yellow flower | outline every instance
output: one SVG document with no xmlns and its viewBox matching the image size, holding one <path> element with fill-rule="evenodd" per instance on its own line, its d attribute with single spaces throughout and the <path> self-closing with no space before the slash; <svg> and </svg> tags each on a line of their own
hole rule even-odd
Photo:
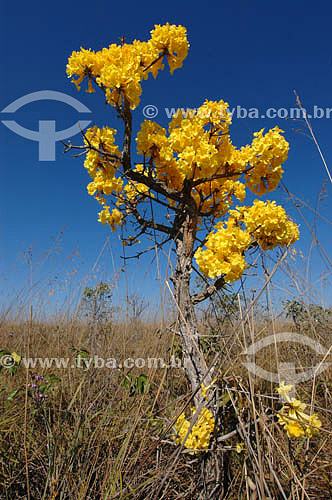
<svg viewBox="0 0 332 500">
<path fill-rule="evenodd" d="M 17 363 L 20 363 L 21 359 L 21 356 L 16 353 L 17 352 L 12 352 L 11 355 L 15 362 L 15 363 L 19 364 Z"/>
<path fill-rule="evenodd" d="M 293 437 L 297 438 L 302 437 L 305 435 L 305 432 L 303 428 L 299 422 L 289 421 L 285 423 L 285 429 L 289 438 Z"/>
<path fill-rule="evenodd" d="M 186 29 L 182 26 L 169 25 L 167 22 L 166 25 L 155 25 L 155 29 L 151 31 L 151 45 L 161 52 L 165 51 L 170 68 L 171 75 L 174 71 L 174 70 L 181 67 L 184 59 L 187 57 L 189 45 L 186 34 Z"/>
<path fill-rule="evenodd" d="M 244 442 L 239 442 L 241 443 L 237 443 L 236 446 L 236 451 L 239 455 L 243 450 L 244 452 L 245 447 Z"/>
<path fill-rule="evenodd" d="M 263 250 L 271 249 L 278 246 L 282 247 L 289 246 L 299 239 L 299 230 L 297 225 L 289 219 L 283 207 L 276 205 L 275 201 L 270 201 L 264 202 L 256 199 L 251 207 L 237 207 L 237 214 L 234 209 L 230 213 L 233 218 L 238 222 L 242 222 L 251 236 L 253 241 L 256 241 Z"/>
<path fill-rule="evenodd" d="M 241 277 L 246 267 L 246 265 L 243 253 L 247 248 L 250 242 L 250 234 L 233 225 L 231 220 L 225 227 L 222 223 L 216 224 L 216 233 L 210 233 L 206 239 L 206 250 L 198 249 L 194 255 L 199 267 L 200 271 L 211 278 L 224 275 L 227 282 L 235 281 Z"/>
<path fill-rule="evenodd" d="M 139 104 L 142 91 L 141 83 L 151 72 L 155 78 L 159 70 L 163 68 L 163 57 L 167 57 L 171 73 L 177 68 L 181 67 L 184 60 L 188 53 L 189 46 L 185 27 L 171 25 L 167 24 L 163 26 L 156 26 L 151 32 L 151 38 L 147 43 L 135 40 L 132 44 L 124 43 L 120 45 L 114 44 L 97 52 L 83 48 L 79 51 L 74 51 L 69 58 L 66 70 L 68 77 L 78 76 L 77 80 L 71 79 L 79 91 L 83 78 L 88 77 L 88 92 L 96 91 L 92 86 L 92 79 L 105 91 L 107 102 L 114 107 L 120 105 L 123 97 L 129 102 L 131 108 L 135 109 Z"/>
<path fill-rule="evenodd" d="M 205 385 L 203 384 L 201 384 L 201 393 L 203 398 L 208 399 L 207 394 L 207 389 Z"/>
<path fill-rule="evenodd" d="M 258 132 L 254 133 L 254 139 L 251 145 L 242 149 L 239 156 L 239 161 L 248 164 L 253 167 L 247 175 L 246 179 L 249 189 L 259 196 L 275 189 L 280 182 L 283 172 L 281 165 L 287 160 L 289 148 L 289 144 L 280 133 L 284 132 L 276 126 L 263 135 L 264 129 L 262 129 Z"/>
<path fill-rule="evenodd" d="M 192 450 L 197 450 L 190 452 L 193 454 L 198 451 L 205 451 L 208 449 L 211 435 L 214 431 L 215 421 L 213 416 L 210 410 L 203 408 L 197 418 L 197 420 L 187 438 L 186 437 L 191 424 L 185 417 L 184 412 L 179 416 L 175 424 L 176 434 L 174 438 L 178 444 L 184 444 L 185 447 Z M 196 408 L 191 409 L 193 418 L 197 412 Z"/>
<path fill-rule="evenodd" d="M 294 398 L 289 398 L 289 393 L 293 387 L 292 385 L 287 385 L 283 382 L 281 382 L 280 387 L 276 389 L 286 402 L 278 413 L 278 420 L 280 425 L 283 426 L 289 438 L 311 438 L 318 432 L 321 426 L 321 422 L 316 414 L 309 415 L 304 412 L 306 404 Z"/>
<path fill-rule="evenodd" d="M 276 390 L 284 400 L 290 402 L 289 393 L 293 388 L 295 386 L 291 385 L 285 385 L 285 383 L 283 380 L 280 384 L 280 387 L 276 389 Z"/>
<path fill-rule="evenodd" d="M 98 221 L 105 225 L 107 225 L 107 224 L 111 226 L 111 230 L 114 231 L 121 224 L 123 217 L 123 215 L 119 210 L 115 209 L 110 213 L 109 209 L 110 207 L 108 206 L 104 206 L 104 209 L 98 214 L 99 216 Z"/>
</svg>

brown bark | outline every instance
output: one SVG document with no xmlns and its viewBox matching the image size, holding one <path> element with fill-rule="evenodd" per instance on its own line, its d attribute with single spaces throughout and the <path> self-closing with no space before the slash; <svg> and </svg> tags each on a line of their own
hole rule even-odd
<svg viewBox="0 0 332 500">
<path fill-rule="evenodd" d="M 183 223 L 180 231 L 176 240 L 177 261 L 174 274 L 171 279 L 174 286 L 174 294 L 178 311 L 178 315 L 179 331 L 181 336 L 183 353 L 185 370 L 191 385 L 192 390 L 195 394 L 194 398 L 195 406 L 198 407 L 201 401 L 200 392 L 196 390 L 199 389 L 204 378 L 204 385 L 211 383 L 211 376 L 208 372 L 208 368 L 203 354 L 200 347 L 199 335 L 193 301 L 190 292 L 190 280 L 192 269 L 192 262 L 195 237 L 196 233 L 195 220 L 188 214 Z"/>
<path fill-rule="evenodd" d="M 196 220 L 192 213 L 188 213 L 181 226 L 176 242 L 177 261 L 174 274 L 171 278 L 174 286 L 174 294 L 178 309 L 178 315 L 179 331 L 181 336 L 184 361 L 186 374 L 190 382 L 193 393 L 195 393 L 194 402 L 196 408 L 207 406 L 213 412 L 215 419 L 215 433 L 211 438 L 210 451 L 206 452 L 202 458 L 202 464 L 198 500 L 220 500 L 227 489 L 228 468 L 225 454 L 220 443 L 216 442 L 219 428 L 218 388 L 211 402 L 202 401 L 201 392 L 196 390 L 201 386 L 203 379 L 206 386 L 212 382 L 212 375 L 208 372 L 208 368 L 203 354 L 200 348 L 199 334 L 195 312 L 193 305 L 210 296 L 225 284 L 222 278 L 201 294 L 191 296 L 190 291 L 190 279 L 191 275 L 194 244 L 196 237 Z"/>
</svg>

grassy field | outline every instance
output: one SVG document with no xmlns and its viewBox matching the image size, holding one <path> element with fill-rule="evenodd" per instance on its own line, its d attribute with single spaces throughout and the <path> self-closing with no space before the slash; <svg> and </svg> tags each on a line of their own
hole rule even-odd
<svg viewBox="0 0 332 500">
<path fill-rule="evenodd" d="M 28 368 L 18 358 L 12 369 L 3 368 L 0 374 L 1 387 L 0 500 L 157 499 L 196 499 L 205 452 L 191 454 L 174 443 L 174 422 L 183 409 L 187 413 L 191 405 L 189 387 L 181 368 L 170 367 L 98 368 L 97 358 L 114 359 L 119 363 L 128 358 L 162 358 L 168 365 L 172 355 L 181 360 L 181 351 L 176 333 L 176 324 L 171 321 L 160 324 L 135 319 L 94 325 L 81 321 L 43 323 L 33 319 L 33 310 L 30 319 L 25 321 L 3 322 L 0 331 L 0 345 L 9 352 L 28 357 L 70 359 L 68 368 L 53 366 Z M 227 316 L 220 317 L 207 313 L 201 317 L 200 331 L 210 362 L 218 351 L 217 372 L 223 431 L 222 435 L 224 468 L 221 472 L 225 499 L 258 499 L 257 484 L 264 483 L 270 499 L 332 499 L 332 368 L 327 369 L 319 376 L 297 386 L 296 397 L 308 405 L 306 411 L 317 413 L 322 422 L 321 431 L 311 439 L 288 439 L 276 417 L 282 405 L 275 390 L 277 385 L 250 374 L 240 362 L 247 359 L 241 354 L 245 346 L 272 333 L 293 331 L 329 347 L 332 341 L 332 324 L 328 311 L 314 310 L 295 313 L 295 321 L 276 319 L 268 311 L 265 315 L 257 308 L 245 317 L 236 305 Z M 293 360 L 300 371 L 332 358 L 329 354 L 324 360 L 308 346 L 280 343 L 262 349 L 254 359 L 261 368 L 274 372 L 279 362 Z"/>
</svg>

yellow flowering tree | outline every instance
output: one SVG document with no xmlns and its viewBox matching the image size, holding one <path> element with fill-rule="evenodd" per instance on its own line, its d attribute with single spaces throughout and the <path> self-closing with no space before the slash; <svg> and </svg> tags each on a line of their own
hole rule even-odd
<svg viewBox="0 0 332 500">
<path fill-rule="evenodd" d="M 210 385 L 212 381 L 200 344 L 194 306 L 210 297 L 226 284 L 238 280 L 246 269 L 246 251 L 255 246 L 265 250 L 291 245 L 299 236 L 298 228 L 287 216 L 284 209 L 273 202 L 256 200 L 252 206 L 243 205 L 247 189 L 260 196 L 274 190 L 280 182 L 289 146 L 278 126 L 266 132 L 262 129 L 255 133 L 251 144 L 240 148 L 233 145 L 230 135 L 231 115 L 226 101 L 205 101 L 197 110 L 186 113 L 180 112 L 173 116 L 167 129 L 152 120 L 144 120 L 135 138 L 139 162 L 134 162 L 132 149 L 133 139 L 132 127 L 133 111 L 139 106 L 143 82 L 152 74 L 155 79 L 168 63 L 171 74 L 182 65 L 188 53 L 189 46 L 185 27 L 167 24 L 155 26 L 148 41 L 121 42 L 97 51 L 83 49 L 70 55 L 67 67 L 67 74 L 79 90 L 83 84 L 88 92 L 101 91 L 107 103 L 115 109 L 123 124 L 120 141 L 115 140 L 117 132 L 114 128 L 94 126 L 85 132 L 83 146 L 66 145 L 67 149 L 78 148 L 85 154 L 84 165 L 92 179 L 86 188 L 101 206 L 99 221 L 113 231 L 121 226 L 130 233 L 122 242 L 130 246 L 138 242 L 142 234 L 149 234 L 158 239 L 157 244 L 175 243 L 176 263 L 171 279 L 174 286 L 174 295 L 179 315 L 178 320 L 187 375 L 194 393 L 196 409 L 205 400 L 202 391 L 197 391 L 203 381 Z M 212 280 L 202 292 L 193 294 L 189 288 L 194 259 L 203 275 Z M 203 428 L 214 428 L 210 420 Z M 209 441 L 204 434 L 205 448 Z M 211 415 L 203 411 L 200 415 Z"/>
</svg>

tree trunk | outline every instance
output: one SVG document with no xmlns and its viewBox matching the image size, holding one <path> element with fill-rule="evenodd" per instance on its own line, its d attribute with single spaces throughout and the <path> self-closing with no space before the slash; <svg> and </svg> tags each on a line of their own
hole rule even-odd
<svg viewBox="0 0 332 500">
<path fill-rule="evenodd" d="M 188 215 L 182 226 L 182 229 L 176 241 L 177 261 L 174 274 L 171 278 L 174 286 L 174 294 L 178 311 L 178 323 L 182 344 L 182 348 L 185 370 L 187 376 L 190 382 L 192 391 L 195 392 L 201 385 L 204 378 L 204 385 L 208 386 L 212 381 L 212 374 L 208 373 L 208 368 L 203 354 L 200 347 L 199 335 L 193 301 L 190 292 L 190 280 L 192 269 L 193 250 L 196 233 L 196 227 L 194 218 Z M 226 488 L 228 468 L 224 462 L 226 458 L 221 446 L 216 439 L 219 427 L 218 402 L 218 389 L 213 400 L 208 406 L 215 416 L 215 432 L 211 439 L 211 450 L 205 453 L 202 458 L 201 479 L 198 500 L 220 500 Z M 200 390 L 194 397 L 195 407 L 206 406 L 207 402 L 203 401 Z"/>
<path fill-rule="evenodd" d="M 194 243 L 196 234 L 196 228 L 194 225 L 193 218 L 188 215 L 183 224 L 182 229 L 176 241 L 177 261 L 174 274 L 171 279 L 174 286 L 174 294 L 178 311 L 178 320 L 179 332 L 181 337 L 185 371 L 190 382 L 192 391 L 195 392 L 201 385 L 204 377 L 204 385 L 211 384 L 211 374 L 207 374 L 208 368 L 203 353 L 201 352 L 197 322 L 192 299 L 190 292 L 190 280 L 192 269 L 192 263 Z M 202 400 L 199 391 L 194 398 L 195 406 L 198 407 Z"/>
</svg>

